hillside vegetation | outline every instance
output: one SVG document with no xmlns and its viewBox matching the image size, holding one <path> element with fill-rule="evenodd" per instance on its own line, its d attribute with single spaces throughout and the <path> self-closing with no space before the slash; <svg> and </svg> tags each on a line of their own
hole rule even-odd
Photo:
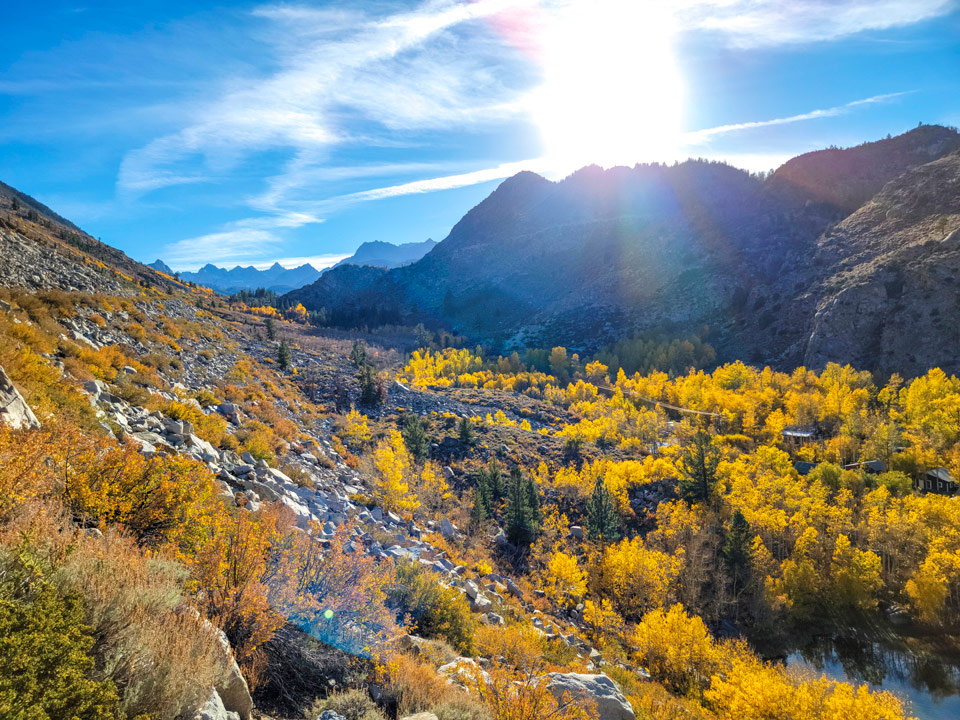
<svg viewBox="0 0 960 720">
<path fill-rule="evenodd" d="M 910 713 L 893 694 L 795 671 L 760 655 L 759 639 L 798 636 L 853 622 L 886 627 L 889 617 L 950 642 L 960 623 L 960 513 L 956 499 L 914 489 L 930 469 L 960 475 L 960 380 L 936 368 L 909 378 L 875 376 L 845 364 L 781 372 L 733 361 L 712 369 L 714 351 L 696 336 L 670 342 L 640 337 L 587 359 L 560 346 L 507 356 L 440 346 L 426 327 L 414 333 L 420 349 L 407 356 L 378 341 L 316 331 L 304 306 L 247 306 L 155 272 L 0 191 L 0 364 L 14 386 L 0 406 L 30 405 L 38 421 L 0 421 L 0 716 L 40 718 L 295 718 L 392 719 L 428 712 L 440 720 L 903 718 Z M 793 441 L 785 429 L 816 428 L 809 440 Z"/>
</svg>

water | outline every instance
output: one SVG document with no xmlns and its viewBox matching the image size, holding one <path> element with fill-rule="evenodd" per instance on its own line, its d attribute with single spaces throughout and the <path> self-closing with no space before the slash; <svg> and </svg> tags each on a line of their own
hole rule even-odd
<svg viewBox="0 0 960 720">
<path fill-rule="evenodd" d="M 832 679 L 868 685 L 872 688 L 891 691 L 903 700 L 907 714 L 920 720 L 960 720 L 960 661 L 949 648 L 938 646 L 930 640 L 892 637 L 880 640 L 861 636 L 851 637 L 823 637 L 787 654 L 786 662 L 789 667 L 806 668 L 818 675 L 823 674 Z"/>
</svg>

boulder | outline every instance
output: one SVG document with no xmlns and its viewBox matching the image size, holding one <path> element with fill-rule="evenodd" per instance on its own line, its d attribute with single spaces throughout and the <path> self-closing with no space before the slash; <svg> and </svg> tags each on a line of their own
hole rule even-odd
<svg viewBox="0 0 960 720">
<path fill-rule="evenodd" d="M 247 683 L 240 670 L 227 637 L 222 631 L 215 631 L 221 647 L 227 659 L 227 670 L 220 682 L 215 686 L 214 693 L 217 697 L 218 702 L 229 712 L 232 719 L 251 720 L 254 705 Z"/>
<path fill-rule="evenodd" d="M 194 716 L 194 720 L 239 720 L 239 715 L 235 712 L 226 709 L 218 692 L 214 689 L 206 702 L 201 707 Z"/>
<path fill-rule="evenodd" d="M 489 680 L 488 674 L 479 667 L 477 662 L 471 658 L 461 657 L 456 658 L 451 662 L 441 666 L 437 669 L 437 673 L 447 678 L 455 684 L 460 684 L 473 678 L 479 673 L 484 680 Z"/>
<path fill-rule="evenodd" d="M 447 518 L 443 518 L 440 523 L 440 531 L 442 536 L 447 539 L 454 537 L 456 531 L 455 527 Z"/>
<path fill-rule="evenodd" d="M 603 674 L 551 673 L 546 676 L 548 681 L 547 688 L 558 699 L 567 693 L 573 699 L 586 699 L 595 703 L 599 720 L 635 720 L 635 715 L 631 706 L 618 686 L 607 676 Z"/>
<path fill-rule="evenodd" d="M 492 608 L 492 601 L 485 596 L 479 595 L 471 604 L 471 611 L 479 613 L 488 613 Z"/>
<path fill-rule="evenodd" d="M 325 710 L 320 714 L 316 716 L 313 720 L 345 720 L 345 718 L 341 715 L 332 710 Z"/>
<path fill-rule="evenodd" d="M 32 429 L 39 428 L 40 424 L 30 407 L 8 377 L 2 367 L 0 367 L 0 421 L 15 429 Z"/>
</svg>

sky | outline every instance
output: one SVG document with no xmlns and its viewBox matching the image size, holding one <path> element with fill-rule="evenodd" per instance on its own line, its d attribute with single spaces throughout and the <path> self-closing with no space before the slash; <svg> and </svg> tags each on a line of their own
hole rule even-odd
<svg viewBox="0 0 960 720">
<path fill-rule="evenodd" d="M 526 169 L 556 180 L 589 163 L 611 166 L 709 156 L 752 171 L 771 170 L 794 155 L 832 145 L 849 146 L 903 132 L 922 122 L 960 126 L 960 0 L 460 0 L 249 3 L 159 0 L 113 3 L 4 0 L 0 9 L 0 179 L 35 197 L 95 236 L 144 262 L 161 258 L 176 270 L 194 270 L 203 265 L 332 265 L 365 241 L 414 242 L 442 239 L 462 216 L 509 176 Z"/>
</svg>

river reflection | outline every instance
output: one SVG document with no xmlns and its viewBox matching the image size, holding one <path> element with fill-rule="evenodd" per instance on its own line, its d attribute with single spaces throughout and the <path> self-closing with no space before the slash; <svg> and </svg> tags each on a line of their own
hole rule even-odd
<svg viewBox="0 0 960 720">
<path fill-rule="evenodd" d="M 930 641 L 913 638 L 885 638 L 881 640 L 861 636 L 831 637 L 820 637 L 787 654 L 786 662 L 789 667 L 804 668 L 834 679 L 869 684 L 871 688 L 889 690 L 905 701 L 908 714 L 922 720 L 960 720 L 960 660 L 949 646 L 940 647 Z"/>
</svg>

